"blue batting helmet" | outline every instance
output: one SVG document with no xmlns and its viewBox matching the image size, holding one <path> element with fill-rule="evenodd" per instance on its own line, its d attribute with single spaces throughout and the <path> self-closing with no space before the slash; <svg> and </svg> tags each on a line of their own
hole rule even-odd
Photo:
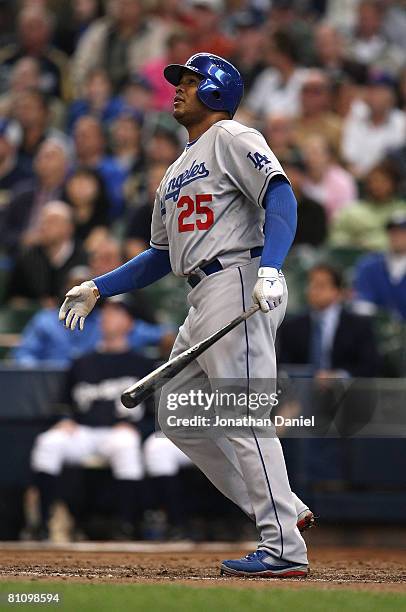
<svg viewBox="0 0 406 612">
<path fill-rule="evenodd" d="M 198 97 L 203 104 L 209 108 L 216 111 L 228 111 L 232 118 L 241 102 L 244 88 L 242 78 L 239 72 L 231 63 L 220 57 L 209 53 L 199 53 L 190 57 L 184 65 L 176 64 L 168 65 L 164 70 L 164 75 L 167 81 L 176 86 L 179 84 L 183 71 L 186 69 L 196 73 L 203 77 L 198 87 L 197 93 Z"/>
</svg>

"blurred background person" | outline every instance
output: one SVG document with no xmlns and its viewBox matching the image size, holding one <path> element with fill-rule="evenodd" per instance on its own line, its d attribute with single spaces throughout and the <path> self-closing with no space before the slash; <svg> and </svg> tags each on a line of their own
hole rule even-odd
<svg viewBox="0 0 406 612">
<path fill-rule="evenodd" d="M 9 86 L 5 92 L 0 97 L 0 116 L 13 118 L 20 96 L 25 92 L 35 90 L 42 91 L 41 80 L 41 68 L 40 63 L 37 59 L 27 56 L 18 60 L 14 65 L 10 73 Z M 65 105 L 60 98 L 54 95 L 47 94 L 47 104 L 49 111 L 49 120 L 48 124 L 50 128 L 54 128 L 60 130 L 64 130 L 65 114 Z"/>
<path fill-rule="evenodd" d="M 259 16 L 247 8 L 244 10 L 237 11 L 232 17 L 232 25 L 235 38 L 238 42 L 234 47 L 230 60 L 238 69 L 242 76 L 245 88 L 248 92 L 256 78 L 266 66 L 264 60 L 264 54 L 266 47 L 266 35 Z"/>
<path fill-rule="evenodd" d="M 302 161 L 302 153 L 297 144 L 294 134 L 294 122 L 293 118 L 287 115 L 274 113 L 267 116 L 264 121 L 263 130 L 264 137 L 282 165 L 289 164 L 294 164 Z"/>
<path fill-rule="evenodd" d="M 234 42 L 222 28 L 222 18 L 226 8 L 223 0 L 190 0 L 189 4 L 190 8 L 189 12 L 189 16 L 191 23 L 191 35 L 192 49 L 193 53 L 206 52 L 209 48 L 211 52 L 225 58 L 229 58 L 233 51 L 235 46 Z"/>
<path fill-rule="evenodd" d="M 75 227 L 75 238 L 81 242 L 87 250 L 91 250 L 93 244 L 103 240 L 108 234 L 108 229 L 110 225 L 109 214 L 109 202 L 106 195 L 103 183 L 99 175 L 95 171 L 83 168 L 79 168 L 70 175 L 65 185 L 64 191 L 66 202 L 71 205 Z"/>
<path fill-rule="evenodd" d="M 364 64 L 356 60 L 348 57 L 346 50 L 345 38 L 338 28 L 328 22 L 324 21 L 315 26 L 314 34 L 315 54 L 316 52 L 315 62 L 331 80 L 333 85 L 347 78 L 355 81 L 359 84 L 363 84 L 367 81 L 368 69 Z"/>
<path fill-rule="evenodd" d="M 379 0 L 363 0 L 358 4 L 356 25 L 349 46 L 349 54 L 351 58 L 363 64 L 377 68 L 388 72 L 395 76 L 405 63 L 404 51 L 389 41 L 386 37 L 384 31 L 385 9 L 384 4 Z"/>
<path fill-rule="evenodd" d="M 332 85 L 327 75 L 319 70 L 312 69 L 308 71 L 303 80 L 300 95 L 300 111 L 294 122 L 294 136 L 298 146 L 301 148 L 308 137 L 316 134 L 320 135 L 326 139 L 330 147 L 337 156 L 340 152 L 342 122 L 340 118 L 332 109 Z"/>
<path fill-rule="evenodd" d="M 167 165 L 157 162 L 149 166 L 146 176 L 146 187 L 145 202 L 141 205 L 137 206 L 134 210 L 130 212 L 126 228 L 125 253 L 127 259 L 131 259 L 150 247 L 152 212 L 156 195 L 156 191 L 167 169 Z"/>
<path fill-rule="evenodd" d="M 163 70 L 165 66 L 173 63 L 178 64 L 184 64 L 185 62 L 192 53 L 191 38 L 187 31 L 178 28 L 169 35 L 166 41 L 166 49 L 164 54 L 160 57 L 150 60 L 143 65 L 140 75 L 145 78 L 151 86 L 153 93 L 150 108 L 157 111 L 170 111 L 173 105 L 174 89 L 165 79 L 162 79 Z"/>
<path fill-rule="evenodd" d="M 404 112 L 395 107 L 394 79 L 383 73 L 375 73 L 369 79 L 364 101 L 360 99 L 354 102 L 350 112 L 344 123 L 342 145 L 342 155 L 350 170 L 356 178 L 363 178 L 371 168 L 383 160 L 386 155 L 390 150 L 403 145 L 406 137 L 406 116 Z"/>
<path fill-rule="evenodd" d="M 103 4 L 102 0 L 71 0 L 66 8 L 61 6 L 57 14 L 58 22 L 55 34 L 55 42 L 56 46 L 70 57 L 76 48 L 80 39 L 84 34 L 92 23 L 103 15 Z"/>
<path fill-rule="evenodd" d="M 33 235 L 29 246 L 22 246 L 18 249 L 9 284 L 8 293 L 8 299 L 23 298 L 40 301 L 44 304 L 56 305 L 63 295 L 66 284 L 67 275 L 72 268 L 87 263 L 87 256 L 80 243 L 74 240 L 74 225 L 72 211 L 69 205 L 60 201 L 51 201 L 43 206 L 39 215 L 35 239 Z"/>
<path fill-rule="evenodd" d="M 107 153 L 107 141 L 101 123 L 97 118 L 90 115 L 86 115 L 79 118 L 76 122 L 73 133 L 75 152 L 75 161 L 77 166 L 91 169 L 98 172 L 102 179 L 110 202 L 109 216 L 112 221 L 123 213 L 125 206 L 125 201 L 123 189 L 126 178 L 126 174 L 123 170 Z"/>
<path fill-rule="evenodd" d="M 358 194 L 357 185 L 352 175 L 348 172 L 337 162 L 332 148 L 326 137 L 322 134 L 310 136 L 303 142 L 302 149 L 304 164 L 306 170 L 302 186 L 303 191 L 305 195 L 322 205 L 325 210 L 329 220 L 338 215 L 339 211 L 355 201 Z"/>
<path fill-rule="evenodd" d="M 388 245 L 388 237 L 385 227 L 390 217 L 397 211 L 404 212 L 406 205 L 406 201 L 399 199 L 398 192 L 399 177 L 395 167 L 390 162 L 386 161 L 373 168 L 366 176 L 364 182 L 364 189 L 362 199 L 344 208 L 335 218 L 332 224 L 330 236 L 330 244 L 339 247 L 345 247 L 381 251 L 386 249 Z"/>
<path fill-rule="evenodd" d="M 267 115 L 276 113 L 297 116 L 300 111 L 300 94 L 306 71 L 298 62 L 299 58 L 296 45 L 292 37 L 284 31 L 275 31 L 267 42 L 265 50 L 265 58 L 267 66 L 259 73 L 245 99 L 242 110 L 248 112 L 250 117 L 257 119 Z"/>
<path fill-rule="evenodd" d="M 18 160 L 17 151 L 21 138 L 21 131 L 19 127 L 15 122 L 4 119 L 0 119 L 0 211 L 0 215 L 3 215 L 11 200 L 14 192 L 23 186 L 28 181 L 32 178 L 32 174 L 26 171 L 24 167 Z"/>
<path fill-rule="evenodd" d="M 88 115 L 93 116 L 99 119 L 103 125 L 107 126 L 125 107 L 125 103 L 120 97 L 113 94 L 113 89 L 111 80 L 105 69 L 98 67 L 94 67 L 87 75 L 86 80 L 83 85 L 81 95 L 71 103 L 68 114 L 67 125 L 69 131 L 72 131 L 76 122 L 80 117 Z"/>
<path fill-rule="evenodd" d="M 285 165 L 285 170 L 288 174 L 298 204 L 297 215 L 297 227 L 293 245 L 298 246 L 302 245 L 316 247 L 322 246 L 326 240 L 328 235 L 328 221 L 326 208 L 317 201 L 306 195 L 304 189 L 304 185 L 306 178 L 305 169 L 302 163 L 298 162 L 297 164 Z"/>
<path fill-rule="evenodd" d="M 28 246 L 37 240 L 38 220 L 44 206 L 49 202 L 61 198 L 62 196 L 69 165 L 69 158 L 67 150 L 59 140 L 47 139 L 40 146 L 33 163 L 34 175 L 33 181 L 24 183 L 11 200 L 5 211 L 4 220 L 1 229 L 1 243 L 10 253 L 14 253 L 19 247 Z"/>
<path fill-rule="evenodd" d="M 375 376 L 377 366 L 377 351 L 370 319 L 351 313 L 343 306 L 344 292 L 344 284 L 342 276 L 338 270 L 327 264 L 319 263 L 309 271 L 306 292 L 308 305 L 305 312 L 285 321 L 281 327 L 279 337 L 279 360 L 281 364 L 310 365 L 316 378 L 332 379 L 345 376 L 360 377 Z"/>
<path fill-rule="evenodd" d="M 116 521 L 115 537 L 132 538 L 135 532 L 134 523 L 136 516 L 142 515 L 141 482 L 144 472 L 141 450 L 141 437 L 136 425 L 145 414 L 145 405 L 139 405 L 136 410 L 129 411 L 122 406 L 119 399 L 122 389 L 147 375 L 154 367 L 153 362 L 132 351 L 128 342 L 128 335 L 133 323 L 132 307 L 122 298 L 114 300 L 106 300 L 101 313 L 101 340 L 96 350 L 81 357 L 73 362 L 68 374 L 65 402 L 73 411 L 49 430 L 39 435 L 34 445 L 31 461 L 40 495 L 41 521 L 41 536 L 46 539 L 52 504 L 58 495 L 57 484 L 64 464 L 78 464 L 91 455 L 96 455 L 107 461 L 111 466 L 115 483 L 113 495 Z"/>
<path fill-rule="evenodd" d="M 354 296 L 356 311 L 365 314 L 373 314 L 379 310 L 386 311 L 396 318 L 406 321 L 406 208 L 403 212 L 399 211 L 391 216 L 386 226 L 389 245 L 385 252 L 367 255 L 359 260 L 355 269 L 354 288 Z"/>
<path fill-rule="evenodd" d="M 21 92 L 17 97 L 14 108 L 13 117 L 20 125 L 22 132 L 22 137 L 18 152 L 19 162 L 23 164 L 27 172 L 32 171 L 33 161 L 42 143 L 47 139 L 52 138 L 59 141 L 67 147 L 68 145 L 68 140 L 62 131 L 51 127 L 51 118 L 48 98 L 39 89 L 30 89 Z"/>
<path fill-rule="evenodd" d="M 72 73 L 74 84 L 77 90 L 81 89 L 90 70 L 101 65 L 108 73 L 116 91 L 130 74 L 139 70 L 144 63 L 163 54 L 167 30 L 164 24 L 155 18 L 143 19 L 143 8 L 141 0 L 115 0 L 109 4 L 109 12 L 107 17 L 94 21 L 81 38 L 73 56 Z"/>
<path fill-rule="evenodd" d="M 3 49 L 0 54 L 0 64 L 3 77 L 10 73 L 15 64 L 25 55 L 34 58 L 40 63 L 41 79 L 40 89 L 45 93 L 68 100 L 71 93 L 70 89 L 68 67 L 68 58 L 63 52 L 55 48 L 52 42 L 55 21 L 53 15 L 44 8 L 39 6 L 28 6 L 20 11 L 18 15 L 17 43 Z M 6 78 L 5 88 L 9 86 Z"/>
</svg>

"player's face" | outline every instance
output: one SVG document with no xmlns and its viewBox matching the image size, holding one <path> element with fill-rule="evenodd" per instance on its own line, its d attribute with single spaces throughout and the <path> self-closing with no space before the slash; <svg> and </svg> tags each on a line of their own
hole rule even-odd
<svg viewBox="0 0 406 612">
<path fill-rule="evenodd" d="M 179 83 L 176 88 L 176 92 L 174 100 L 174 108 L 173 115 L 177 121 L 186 127 L 189 125 L 200 122 L 209 110 L 203 105 L 197 96 L 197 90 L 202 77 L 190 71 L 185 70 Z"/>
</svg>

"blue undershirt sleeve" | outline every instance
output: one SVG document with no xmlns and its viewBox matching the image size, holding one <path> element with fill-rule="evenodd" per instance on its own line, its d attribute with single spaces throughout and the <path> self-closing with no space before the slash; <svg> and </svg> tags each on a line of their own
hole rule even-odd
<svg viewBox="0 0 406 612">
<path fill-rule="evenodd" d="M 293 241 L 296 232 L 297 222 L 297 201 L 290 185 L 285 178 L 281 176 L 271 180 L 263 200 L 263 206 L 266 210 L 264 231 L 265 237 L 264 247 L 260 263 L 261 267 L 271 267 L 280 270 Z"/>
<path fill-rule="evenodd" d="M 171 271 L 171 267 L 168 250 L 159 250 L 152 247 L 137 256 L 123 265 L 108 273 L 93 279 L 100 293 L 101 297 L 108 297 L 128 292 L 135 289 L 139 289 L 151 284 L 167 275 Z"/>
</svg>

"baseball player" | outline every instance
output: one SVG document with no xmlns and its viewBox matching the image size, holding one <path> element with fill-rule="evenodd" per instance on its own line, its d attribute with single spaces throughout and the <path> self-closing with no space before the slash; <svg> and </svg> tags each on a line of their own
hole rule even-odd
<svg viewBox="0 0 406 612">
<path fill-rule="evenodd" d="M 181 392 L 186 381 L 194 379 L 245 379 L 247 388 L 251 379 L 276 380 L 275 335 L 286 311 L 287 289 L 281 267 L 293 240 L 296 228 L 297 204 L 289 182 L 280 164 L 259 132 L 232 120 L 243 95 L 243 82 L 237 69 L 224 59 L 209 53 L 194 54 L 184 65 L 168 65 L 164 71 L 165 78 L 176 87 L 173 116 L 188 130 L 189 141 L 180 157 L 169 167 L 157 191 L 152 220 L 151 248 L 112 272 L 81 284 L 68 292 L 60 311 L 60 317 L 68 328 L 83 327 L 85 319 L 100 296 L 110 296 L 148 285 L 171 272 L 187 278 L 191 289 L 188 295 L 189 313 L 179 332 L 171 354 L 175 356 L 210 334 L 249 307 L 253 300 L 262 311 L 228 334 L 183 371 L 182 376 L 171 381 L 171 390 Z M 165 407 L 161 401 L 158 418 L 163 431 L 207 476 L 221 492 L 234 502 L 255 521 L 261 537 L 257 550 L 240 559 L 222 561 L 222 574 L 278 577 L 307 575 L 308 567 L 306 545 L 299 531 L 313 522 L 313 514 L 291 491 L 279 439 L 264 429 L 253 427 L 250 437 L 233 438 L 227 434 L 197 438 L 178 428 L 169 428 Z"/>
</svg>

